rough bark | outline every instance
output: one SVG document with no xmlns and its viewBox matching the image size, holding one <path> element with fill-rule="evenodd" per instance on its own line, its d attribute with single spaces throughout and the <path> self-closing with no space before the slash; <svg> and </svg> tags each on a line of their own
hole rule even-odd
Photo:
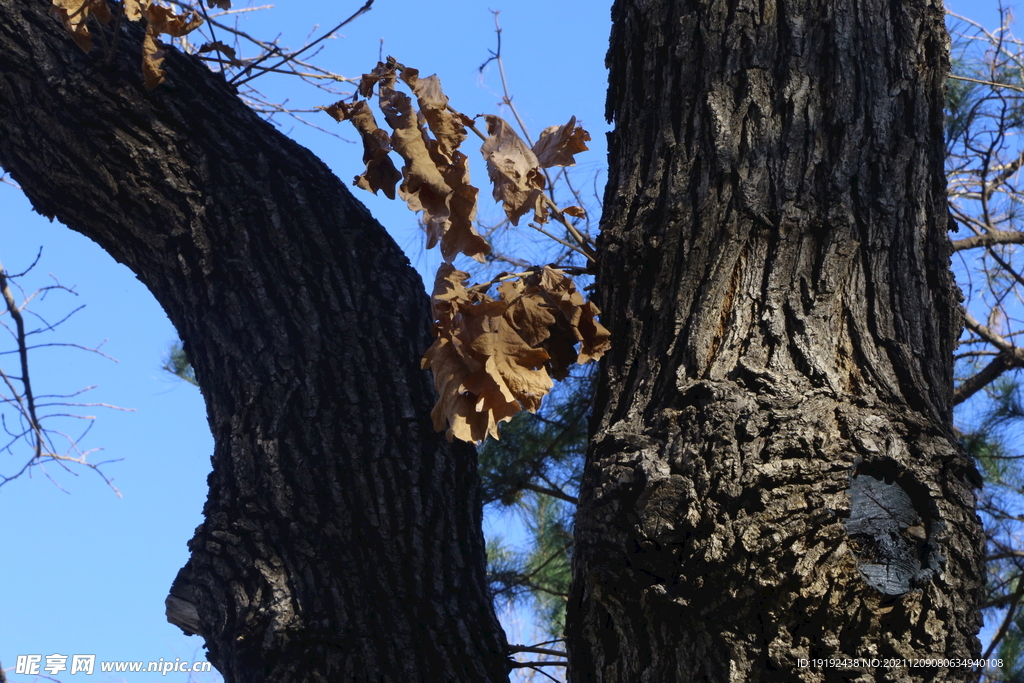
<svg viewBox="0 0 1024 683">
<path fill-rule="evenodd" d="M 466 445 L 449 445 L 431 427 L 432 385 L 417 363 L 429 343 L 427 300 L 420 281 L 397 246 L 323 163 L 242 106 L 232 88 L 193 59 L 168 51 L 168 83 L 148 93 L 141 83 L 139 30 L 126 22 L 112 66 L 106 67 L 101 47 L 83 55 L 40 0 L 0 0 L 0 164 L 21 184 L 36 210 L 92 238 L 149 287 L 180 333 L 201 385 L 216 446 L 204 521 L 190 543 L 191 559 L 179 574 L 167 606 L 172 620 L 206 638 L 210 659 L 230 683 L 313 681 L 507 681 L 506 644 L 488 595 L 475 452 Z"/>
<path fill-rule="evenodd" d="M 791 0 L 784 3 L 741 0 L 616 0 L 609 56 L 610 169 L 601 231 L 597 297 L 614 345 L 604 360 L 577 519 L 574 582 L 568 616 L 571 682 L 967 680 L 971 668 L 913 667 L 912 659 L 977 657 L 982 531 L 974 509 L 977 475 L 951 430 L 952 354 L 960 331 L 959 294 L 951 277 L 943 157 L 943 91 L 948 62 L 943 6 L 936 0 Z M 817 658 L 880 658 L 843 669 L 799 664 Z"/>
</svg>

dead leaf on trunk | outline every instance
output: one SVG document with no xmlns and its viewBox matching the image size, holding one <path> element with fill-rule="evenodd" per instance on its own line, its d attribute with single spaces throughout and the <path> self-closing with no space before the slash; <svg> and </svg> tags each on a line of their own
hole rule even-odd
<svg viewBox="0 0 1024 683">
<path fill-rule="evenodd" d="M 172 8 L 146 3 L 144 9 L 147 24 L 142 51 L 142 67 L 146 87 L 151 90 L 165 80 L 165 74 L 162 65 L 165 54 L 156 41 L 161 33 L 174 37 L 183 37 L 203 24 L 203 18 L 196 12 L 192 10 L 178 16 Z"/>
<path fill-rule="evenodd" d="M 163 82 L 165 78 L 165 74 L 162 67 L 165 56 L 165 54 L 158 44 L 154 35 L 147 31 L 143 39 L 142 52 L 142 68 L 146 89 L 151 90 Z"/>
</svg>

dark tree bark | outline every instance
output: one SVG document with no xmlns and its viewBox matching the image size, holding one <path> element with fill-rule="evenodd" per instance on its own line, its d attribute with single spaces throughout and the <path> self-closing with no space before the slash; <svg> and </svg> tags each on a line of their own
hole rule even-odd
<svg viewBox="0 0 1024 683">
<path fill-rule="evenodd" d="M 943 166 L 943 91 L 948 62 L 943 6 L 936 0 L 794 0 L 784 3 L 737 0 L 616 0 L 609 56 L 610 169 L 602 225 L 597 295 L 614 345 L 603 366 L 577 520 L 573 589 L 569 607 L 570 680 L 578 682 L 968 680 L 970 668 L 913 668 L 911 659 L 977 657 L 983 532 L 973 506 L 977 475 L 951 429 L 952 355 L 960 330 L 959 295 L 949 271 L 950 252 Z M 799 664 L 817 658 L 891 658 L 908 660 L 839 669 Z"/>
<path fill-rule="evenodd" d="M 107 68 L 100 46 L 85 56 L 47 11 L 45 0 L 0 0 L 0 164 L 21 184 L 36 210 L 93 239 L 149 287 L 180 333 L 201 385 L 216 446 L 204 521 L 190 543 L 192 554 L 167 602 L 170 619 L 206 638 L 210 659 L 230 683 L 313 681 L 481 681 L 507 681 L 506 644 L 488 595 L 475 452 L 464 444 L 449 445 L 431 427 L 432 384 L 418 362 L 429 343 L 428 304 L 421 282 L 393 241 L 321 161 L 262 121 L 239 101 L 231 87 L 193 59 L 169 51 L 167 84 L 147 93 L 142 84 L 139 29 L 126 21 L 113 63 Z"/>
</svg>

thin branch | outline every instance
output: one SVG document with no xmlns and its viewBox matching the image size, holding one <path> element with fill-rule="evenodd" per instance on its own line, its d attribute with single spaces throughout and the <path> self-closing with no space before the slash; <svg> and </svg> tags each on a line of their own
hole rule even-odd
<svg viewBox="0 0 1024 683">
<path fill-rule="evenodd" d="M 24 390 L 26 416 L 36 436 L 34 452 L 34 459 L 40 458 L 42 451 L 43 437 L 36 410 L 29 374 L 27 350 L 25 341 L 26 337 L 23 318 L 20 310 L 15 301 L 8 285 L 8 279 L 0 262 L 0 292 L 12 317 L 15 322 L 17 330 L 17 340 L 21 370 L 20 381 Z M 5 380 L 14 392 L 13 387 L 4 375 Z"/>
<path fill-rule="evenodd" d="M 293 60 L 301 54 L 327 38 L 332 36 L 335 32 L 371 9 L 374 0 L 368 0 L 363 6 L 349 17 L 333 28 L 322 35 L 317 39 L 273 65 L 270 69 L 274 69 L 288 62 Z M 262 74 L 257 74 L 240 81 L 236 82 L 237 77 L 228 82 L 240 87 Z M 271 57 L 272 53 L 268 53 L 259 59 L 251 66 L 255 66 Z"/>
<path fill-rule="evenodd" d="M 559 490 L 538 486 L 528 482 L 522 485 L 523 489 L 547 495 L 570 503 L 574 505 L 578 505 L 578 499 Z"/>
<path fill-rule="evenodd" d="M 513 661 L 509 663 L 512 668 L 533 668 L 537 666 L 567 666 L 566 662 L 553 661 L 551 662 L 542 661 L 524 662 L 519 662 Z"/>
<path fill-rule="evenodd" d="M 1024 349 L 1015 346 L 1004 338 L 976 320 L 971 313 L 965 311 L 965 326 L 967 327 L 994 346 L 1002 351 L 1008 351 L 1018 356 L 1018 359 L 1024 361 Z"/>
<path fill-rule="evenodd" d="M 1024 580 L 1018 576 L 1017 585 L 1010 599 L 1010 603 L 1005 616 L 996 634 L 983 655 L 984 660 L 989 657 L 1006 634 L 1011 626 L 1017 608 L 1024 593 Z"/>
<path fill-rule="evenodd" d="M 526 667 L 530 668 L 556 683 L 558 683 L 558 679 L 556 679 L 551 675 L 536 667 L 533 663 L 527 662 L 523 663 L 514 661 L 514 660 L 509 663 L 509 668 L 522 668 Z"/>
<path fill-rule="evenodd" d="M 542 197 L 552 210 L 554 216 L 569 232 L 577 242 L 582 249 L 586 257 L 592 262 L 596 261 L 596 252 L 590 241 L 579 232 L 565 217 L 562 211 L 546 193 L 542 193 Z"/>
<path fill-rule="evenodd" d="M 1024 354 L 1020 348 L 1002 350 L 996 357 L 980 371 L 960 384 L 955 390 L 953 396 L 953 404 L 958 405 L 995 380 L 1008 370 L 1015 368 L 1024 367 Z"/>
<path fill-rule="evenodd" d="M 987 247 L 1002 244 L 1024 244 L 1024 232 L 1020 231 L 1009 231 L 993 230 L 989 232 L 958 240 L 952 240 L 952 244 L 955 251 L 975 248 L 980 247 Z"/>
<path fill-rule="evenodd" d="M 562 657 L 567 657 L 566 651 L 562 650 L 554 650 L 537 646 L 517 645 L 509 645 L 508 649 L 510 653 L 529 652 L 539 654 L 545 654 Z"/>
<path fill-rule="evenodd" d="M 985 80 L 950 74 L 948 78 L 956 80 L 965 81 L 997 88 L 1003 88 L 1020 92 L 1024 92 L 1024 87 L 1017 86 L 1008 84 L 1004 84 Z"/>
<path fill-rule="evenodd" d="M 508 85 L 501 53 L 501 37 L 502 31 L 499 21 L 500 11 L 492 10 L 497 38 L 497 49 L 491 52 L 491 57 L 479 67 L 478 71 L 482 71 L 485 66 L 492 61 L 497 61 L 503 92 L 502 104 L 507 105 L 512 113 L 527 143 L 532 147 L 534 143 L 528 129 L 514 104 Z M 596 253 L 588 238 L 584 237 L 565 217 L 562 211 L 546 193 L 542 193 L 543 200 L 552 210 L 554 216 L 567 230 L 582 250 L 583 255 L 591 262 L 595 261 Z M 548 169 L 541 169 L 546 179 L 548 188 L 553 185 Z M 568 246 L 566 242 L 558 240 L 564 245 Z"/>
</svg>

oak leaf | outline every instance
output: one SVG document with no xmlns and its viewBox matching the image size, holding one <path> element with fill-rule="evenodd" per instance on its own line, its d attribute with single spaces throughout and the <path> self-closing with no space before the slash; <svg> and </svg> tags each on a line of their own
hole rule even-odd
<svg viewBox="0 0 1024 683">
<path fill-rule="evenodd" d="M 551 390 L 553 383 L 544 366 L 550 355 L 542 348 L 534 348 L 527 344 L 502 315 L 485 315 L 467 316 L 467 330 L 472 339 L 470 349 L 486 359 L 483 372 L 474 372 L 466 382 L 466 389 L 478 397 L 477 410 L 491 410 L 494 414 L 496 423 L 509 419 L 523 409 L 534 412 L 539 408 L 543 397 Z"/>
<path fill-rule="evenodd" d="M 155 4 L 147 4 L 145 8 L 145 14 L 147 21 L 147 31 L 153 35 L 164 34 L 174 37 L 183 37 L 203 24 L 203 20 L 198 12 L 191 10 L 179 15 L 171 8 Z"/>
<path fill-rule="evenodd" d="M 476 358 L 465 342 L 465 330 L 461 329 L 462 317 L 460 306 L 492 302 L 491 298 L 467 290 L 463 284 L 470 276 L 446 263 L 438 269 L 431 301 L 437 338 L 421 360 L 421 367 L 431 369 L 439 398 L 431 413 L 434 429 L 441 432 L 448 423 L 447 436 L 449 441 L 455 438 L 465 441 L 481 441 L 490 433 L 497 433 L 493 413 L 489 410 L 477 410 L 478 397 L 468 392 L 466 386 L 472 373 L 482 371 L 486 362 Z"/>
<path fill-rule="evenodd" d="M 379 62 L 371 72 L 362 76 L 359 89 L 362 95 L 369 96 L 377 86 L 380 108 L 393 132 L 390 136 L 390 147 L 401 156 L 404 162 L 398 194 L 413 211 L 422 211 L 428 249 L 440 243 L 442 256 L 449 264 L 459 252 L 484 263 L 491 247 L 472 225 L 475 217 L 478 190 L 470 183 L 467 157 L 456 149 L 466 137 L 462 119 L 447 110 L 448 99 L 441 90 L 438 77 L 420 78 L 417 70 L 406 67 L 389 58 L 387 62 Z M 419 112 L 413 107 L 411 98 L 396 89 L 398 69 L 417 97 Z M 326 110 L 337 118 L 338 104 Z"/>
<path fill-rule="evenodd" d="M 539 223 L 546 223 L 548 211 L 543 198 L 545 181 L 535 154 L 505 120 L 497 116 L 485 115 L 488 135 L 481 148 L 493 186 L 493 196 L 496 201 L 501 202 L 508 218 L 516 226 L 520 218 L 530 211 L 534 211 L 534 220 Z"/>
<path fill-rule="evenodd" d="M 453 151 L 451 163 L 440 168 L 446 183 L 453 190 L 449 200 L 449 219 L 443 230 L 440 242 L 440 248 L 443 259 L 450 263 L 460 252 L 481 262 L 485 262 L 485 255 L 491 251 L 490 245 L 476 230 L 473 224 L 476 214 L 478 189 L 470 183 L 468 157 L 459 151 Z M 427 244 L 428 249 L 435 245 L 429 238 Z"/>
<path fill-rule="evenodd" d="M 236 51 L 232 47 L 227 45 L 220 41 L 206 42 L 198 49 L 198 53 L 201 54 L 214 51 L 218 52 L 228 58 L 229 62 L 233 65 L 238 66 L 243 64 L 236 58 Z"/>
<path fill-rule="evenodd" d="M 165 75 L 162 64 L 165 57 L 165 53 L 158 44 L 155 35 L 147 30 L 143 39 L 142 50 L 142 68 L 146 89 L 151 90 L 164 81 Z"/>
<path fill-rule="evenodd" d="M 464 441 L 480 442 L 492 431 L 492 416 L 490 412 L 480 412 L 475 409 L 476 398 L 463 389 L 469 374 L 463 359 L 456 349 L 451 339 L 446 337 L 439 337 L 425 354 L 422 363 L 423 367 L 431 369 L 439 399 L 430 413 L 435 431 L 443 431 L 448 425 L 446 435 L 450 442 L 454 437 Z"/>
<path fill-rule="evenodd" d="M 410 98 L 404 93 L 393 88 L 393 81 L 382 80 L 379 85 L 380 107 L 393 131 L 391 138 L 393 148 L 405 161 L 402 171 L 403 181 L 399 188 L 399 193 L 413 211 L 423 211 L 423 221 L 426 226 L 429 244 L 436 244 L 443 235 L 450 216 L 448 200 L 452 192 L 438 168 L 428 149 L 426 135 L 420 127 Z"/>
<path fill-rule="evenodd" d="M 467 137 L 466 129 L 460 116 L 448 110 L 449 99 L 442 91 L 440 81 L 436 75 L 420 79 L 418 70 L 404 66 L 401 71 L 401 79 L 410 87 L 417 99 L 420 113 L 424 118 L 437 144 L 437 152 L 450 162 L 455 151 Z"/>
<path fill-rule="evenodd" d="M 180 15 L 176 14 L 173 9 L 150 3 L 145 5 L 144 12 L 147 23 L 142 49 L 142 67 L 146 87 L 151 90 L 164 81 L 165 75 L 162 65 L 165 54 L 157 42 L 157 35 L 166 34 L 173 37 L 182 37 L 199 27 L 203 22 L 202 18 L 194 9 Z"/>
<path fill-rule="evenodd" d="M 581 127 L 577 126 L 575 116 L 572 116 L 568 123 L 560 126 L 552 126 L 545 129 L 532 149 L 538 160 L 540 166 L 546 168 L 556 166 L 572 166 L 576 163 L 573 155 L 590 149 L 584 144 L 591 139 L 589 133 Z"/>
<path fill-rule="evenodd" d="M 610 332 L 596 320 L 601 311 L 591 302 L 586 301 L 576 288 L 575 283 L 559 269 L 546 265 L 539 273 L 531 275 L 527 280 L 527 286 L 536 286 L 545 298 L 558 312 L 558 328 L 562 336 L 557 341 L 563 345 L 581 344 L 575 360 L 580 364 L 599 359 L 610 347 Z M 560 378 L 563 372 L 567 373 L 567 368 L 555 368 L 553 374 Z"/>
<path fill-rule="evenodd" d="M 503 300 L 495 300 L 480 291 L 468 289 L 463 285 L 469 274 L 443 263 L 437 274 L 432 301 L 437 339 L 424 356 L 421 366 L 432 369 L 440 398 L 432 413 L 435 428 L 439 430 L 448 424 L 448 437 L 477 442 L 489 435 L 498 439 L 497 425 L 525 409 L 532 412 L 539 408 L 542 399 L 551 389 L 552 383 L 545 367 L 549 357 L 545 350 L 528 344 L 507 317 L 508 303 Z"/>
<path fill-rule="evenodd" d="M 364 173 L 355 177 L 353 184 L 375 194 L 382 189 L 388 198 L 395 199 L 395 186 L 402 177 L 389 156 L 392 146 L 390 137 L 387 132 L 377 126 L 376 121 L 366 101 L 361 100 L 351 104 L 340 101 L 324 110 L 339 122 L 347 120 L 351 121 L 360 135 L 364 147 L 363 159 L 366 169 Z"/>
<path fill-rule="evenodd" d="M 93 45 L 87 22 L 90 16 L 96 17 L 105 26 L 112 18 L 106 0 L 53 0 L 51 11 L 53 15 L 60 19 L 78 47 L 86 53 L 90 52 Z"/>
<path fill-rule="evenodd" d="M 125 17 L 130 20 L 137 21 L 141 19 L 151 0 L 124 0 L 124 7 Z"/>
<path fill-rule="evenodd" d="M 538 295 L 539 290 L 536 286 L 528 288 L 523 279 L 504 281 L 498 288 L 499 296 L 508 303 L 506 316 L 524 340 L 532 346 L 537 346 L 545 342 L 551 335 L 550 329 L 557 321 L 550 304 Z"/>
<path fill-rule="evenodd" d="M 368 98 L 372 95 L 373 89 L 381 80 L 388 80 L 393 88 L 393 86 L 396 75 L 394 67 L 384 62 L 378 62 L 376 66 L 369 74 L 362 74 L 358 91 L 362 97 Z"/>
</svg>

